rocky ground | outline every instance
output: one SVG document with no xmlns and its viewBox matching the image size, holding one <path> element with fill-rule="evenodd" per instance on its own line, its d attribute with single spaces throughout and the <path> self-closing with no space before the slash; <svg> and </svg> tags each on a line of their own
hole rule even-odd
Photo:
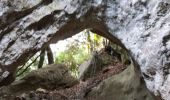
<svg viewBox="0 0 170 100">
<path fill-rule="evenodd" d="M 35 74 L 40 72 L 45 73 L 47 72 L 47 71 L 43 71 L 43 69 L 38 71 L 34 71 L 27 75 L 24 79 L 27 83 L 27 84 L 31 82 L 42 85 L 41 86 L 41 88 L 36 87 L 38 88 L 36 90 L 32 90 L 28 89 L 30 91 L 26 91 L 22 93 L 20 92 L 19 96 L 18 93 L 14 94 L 16 93 L 11 92 L 11 94 L 7 94 L 9 93 L 8 91 L 12 91 L 10 89 L 15 89 L 15 88 L 6 89 L 7 88 L 3 88 L 0 90 L 5 89 L 7 93 L 4 93 L 2 96 L 2 92 L 0 99 L 5 100 L 79 100 L 88 99 L 86 98 L 87 94 L 91 91 L 91 89 L 95 87 L 101 82 L 107 78 L 111 76 L 119 73 L 125 69 L 127 67 L 117 60 L 116 60 L 111 57 L 108 59 L 110 59 L 113 61 L 106 64 L 105 65 L 101 70 L 95 73 L 96 74 L 89 78 L 88 78 L 84 81 L 80 80 L 79 83 L 76 83 L 75 81 L 75 85 L 71 87 L 67 87 L 59 89 L 59 88 L 54 89 L 52 90 L 48 88 L 44 88 L 45 86 L 40 84 L 43 84 L 41 83 L 37 83 L 39 80 L 40 82 L 43 75 L 36 75 L 36 79 L 37 77 L 40 79 L 33 80 L 33 78 L 32 78 Z M 106 51 L 104 54 L 103 52 L 99 54 L 101 56 L 105 55 L 109 56 Z M 58 75 L 58 77 L 53 79 L 57 80 L 57 79 L 59 80 L 61 76 L 59 77 L 59 73 L 53 75 Z M 66 69 L 64 65 L 62 69 L 58 70 L 55 69 L 57 71 L 63 71 L 63 69 Z M 49 69 L 48 66 L 47 67 L 48 72 L 51 71 L 51 69 L 54 70 L 53 68 Z M 21 89 L 22 84 L 19 83 L 19 86 L 16 88 L 20 88 Z M 98 64 L 100 62 L 96 60 Z M 14 92 L 19 92 L 17 91 L 16 91 L 13 90 Z M 19 89 L 16 89 L 17 90 L 21 91 Z M 60 66 L 61 68 L 61 65 L 57 65 Z M 94 66 L 97 67 L 99 66 Z M 49 82 L 48 85 L 49 87 Z M 33 84 L 32 87 L 34 86 Z M 53 87 L 52 85 L 51 87 Z M 17 94 L 17 96 L 15 95 Z M 64 78 L 63 79 L 64 81 Z"/>
<path fill-rule="evenodd" d="M 74 86 L 73 87 L 59 90 L 50 91 L 43 89 L 37 89 L 37 91 L 31 91 L 30 93 L 26 94 L 22 94 L 22 96 L 18 97 L 17 98 L 17 99 L 22 100 L 22 99 L 29 100 L 82 100 L 86 99 L 86 96 L 91 89 L 96 86 L 103 80 L 115 74 L 117 74 L 121 72 L 121 71 L 125 69 L 125 66 L 122 65 L 118 63 L 117 65 L 111 66 L 111 65 L 106 69 L 102 70 L 99 74 L 94 77 L 90 78 L 87 80 L 83 82 L 82 80 L 79 84 L 77 84 Z"/>
<path fill-rule="evenodd" d="M 86 63 L 86 70 L 80 74 L 83 74 L 81 78 L 80 78 L 78 83 L 74 78 L 73 79 L 70 75 L 66 66 L 56 65 L 51 67 L 47 66 L 46 68 L 40 70 L 34 71 L 29 74 L 24 78 L 24 84 L 20 81 L 17 85 L 13 85 L 1 88 L 1 90 L 6 91 L 4 92 L 0 92 L 1 95 L 0 100 L 105 100 L 103 99 L 110 100 L 154 100 L 153 96 L 148 91 L 145 85 L 145 84 L 138 75 L 140 75 L 136 72 L 132 63 L 124 63 L 119 60 L 108 52 L 104 50 L 102 50 L 99 52 L 94 54 L 92 58 L 88 60 L 91 63 Z M 101 69 L 96 70 L 95 73 L 91 74 L 92 73 L 94 69 L 90 67 L 101 67 Z M 65 86 L 71 82 L 75 83 L 73 85 Z M 58 87 L 56 88 L 45 88 L 50 86 L 53 87 Z M 70 81 L 66 81 L 68 76 Z M 46 76 L 50 76 L 51 74 L 52 78 L 50 77 L 45 77 Z M 31 88 L 29 87 L 34 87 L 33 86 L 37 88 Z M 20 87 L 23 85 L 25 87 Z M 59 81 L 54 81 L 54 80 L 58 80 Z M 56 71 L 52 71 L 55 69 Z M 42 76 L 43 74 L 44 76 L 43 78 Z M 25 88 L 24 92 L 23 88 Z M 36 85 L 32 85 L 35 84 L 36 82 Z M 58 66 L 60 67 L 55 67 Z M 41 74 L 36 74 L 39 73 Z M 60 87 L 62 88 L 57 88 Z"/>
</svg>

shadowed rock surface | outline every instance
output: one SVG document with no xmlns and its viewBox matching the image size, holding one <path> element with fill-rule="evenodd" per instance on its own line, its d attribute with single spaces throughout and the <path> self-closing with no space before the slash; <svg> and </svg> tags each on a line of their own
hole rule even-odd
<svg viewBox="0 0 170 100">
<path fill-rule="evenodd" d="M 70 72 L 68 67 L 62 64 L 53 64 L 45 66 L 43 68 L 36 70 L 33 71 L 29 73 L 22 79 L 15 82 L 8 86 L 4 87 L 3 86 L 0 90 L 0 95 L 1 97 L 6 94 L 13 95 L 21 95 L 22 93 L 26 93 L 37 89 L 40 88 L 51 90 L 57 89 L 61 89 L 70 87 L 78 83 L 79 83 L 77 79 L 72 76 Z"/>
<path fill-rule="evenodd" d="M 102 48 L 99 52 L 95 51 L 92 56 L 89 60 L 84 62 L 84 63 L 79 66 L 79 80 L 82 80 L 83 81 L 89 78 L 94 76 L 100 72 L 102 70 L 106 68 L 110 65 L 114 65 L 119 62 L 122 62 L 120 61 L 119 61 L 118 57 L 115 56 L 111 54 L 103 48 L 103 50 Z M 124 54 L 122 53 L 122 55 L 126 55 Z M 130 61 L 130 58 L 129 59 Z"/>
<path fill-rule="evenodd" d="M 6 85 L 11 83 L 14 79 L 16 68 L 21 65 L 25 62 L 38 51 L 43 48 L 48 44 L 71 36 L 77 33 L 86 28 L 91 28 L 95 32 L 110 39 L 128 50 L 129 53 L 132 57 L 135 63 L 135 67 L 138 66 L 145 81 L 148 89 L 156 95 L 161 97 L 165 100 L 169 100 L 170 96 L 170 73 L 170 19 L 170 1 L 168 0 L 100 0 L 31 0 L 27 1 L 21 0 L 1 0 L 0 5 L 0 73 L 0 86 Z"/>
<path fill-rule="evenodd" d="M 87 100 L 156 100 L 156 98 L 150 93 L 146 87 L 145 82 L 139 76 L 140 73 L 136 71 L 135 70 L 133 65 L 129 65 L 122 73 L 114 75 L 108 78 L 103 81 L 97 86 L 92 89 L 91 90 L 86 96 Z"/>
</svg>

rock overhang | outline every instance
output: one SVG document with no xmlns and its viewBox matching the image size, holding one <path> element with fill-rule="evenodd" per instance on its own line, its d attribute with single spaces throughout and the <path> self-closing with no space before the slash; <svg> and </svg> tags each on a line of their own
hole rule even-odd
<svg viewBox="0 0 170 100">
<path fill-rule="evenodd" d="M 20 16 L 16 18 L 12 19 L 12 17 L 6 18 L 13 21 L 8 22 L 3 16 L 5 13 L 10 15 L 12 13 L 8 10 L 14 9 L 9 7 L 9 5 L 1 4 L 0 9 L 3 11 L 0 18 L 7 27 L 0 28 L 0 65 L 5 66 L 9 66 L 6 68 L 15 67 L 20 65 L 25 62 L 20 62 L 21 57 L 26 54 L 30 57 L 44 46 L 55 40 L 55 41 L 69 37 L 79 32 L 84 29 L 89 28 L 96 29 L 94 30 L 101 33 L 97 34 L 103 35 L 111 40 L 115 41 L 127 50 L 134 60 L 140 67 L 141 72 L 145 80 L 147 87 L 156 95 L 161 95 L 163 99 L 168 100 L 170 95 L 169 93 L 170 89 L 168 85 L 170 77 L 169 72 L 170 52 L 169 54 L 170 46 L 170 24 L 169 20 L 170 16 L 170 5 L 168 0 L 160 1 L 148 0 L 150 1 L 142 0 L 135 0 L 131 1 L 125 0 L 121 0 L 93 1 L 88 1 L 76 0 L 72 3 L 71 0 L 66 0 L 62 1 L 58 0 L 50 2 L 47 5 L 41 4 L 30 12 L 25 14 L 24 9 L 30 9 L 40 3 L 40 0 L 35 0 L 35 4 L 29 2 L 30 6 L 23 9 L 21 7 L 23 3 L 17 3 L 17 1 L 13 1 L 17 7 L 13 10 L 23 11 L 24 16 Z M 44 25 L 40 24 L 46 16 L 50 16 L 46 19 L 53 19 L 50 24 L 48 21 L 43 23 Z M 32 25 L 36 27 L 27 28 Z"/>
</svg>

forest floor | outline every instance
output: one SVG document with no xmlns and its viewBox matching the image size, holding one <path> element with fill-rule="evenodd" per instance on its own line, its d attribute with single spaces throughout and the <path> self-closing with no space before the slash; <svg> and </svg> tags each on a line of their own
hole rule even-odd
<svg viewBox="0 0 170 100">
<path fill-rule="evenodd" d="M 105 69 L 103 69 L 100 73 L 93 77 L 88 79 L 85 81 L 80 81 L 79 84 L 77 84 L 72 87 L 64 89 L 58 90 L 49 91 L 44 89 L 42 89 L 40 88 L 35 91 L 31 91 L 30 93 L 26 94 L 21 94 L 23 95 L 19 97 L 15 97 L 16 100 L 83 100 L 88 98 L 88 100 L 94 100 L 91 98 L 85 96 L 91 91 L 91 89 L 95 87 L 101 82 L 105 79 L 121 72 L 125 69 L 125 65 L 124 67 L 121 63 L 118 63 L 115 65 L 114 66 L 110 65 Z"/>
</svg>

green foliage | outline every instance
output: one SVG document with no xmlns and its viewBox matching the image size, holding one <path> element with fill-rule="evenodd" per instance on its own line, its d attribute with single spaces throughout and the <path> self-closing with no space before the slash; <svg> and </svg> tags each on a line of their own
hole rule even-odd
<svg viewBox="0 0 170 100">
<path fill-rule="evenodd" d="M 78 69 L 79 65 L 80 65 L 86 60 L 88 60 L 92 52 L 98 50 L 96 49 L 102 48 L 103 45 L 102 42 L 104 38 L 96 34 L 94 34 L 88 30 L 85 30 L 82 35 L 82 32 L 81 35 L 82 36 L 86 39 L 85 40 L 75 39 L 75 40 L 71 42 L 69 41 L 70 43 L 66 46 L 67 48 L 63 51 L 59 53 L 55 60 L 55 63 L 63 63 L 70 67 L 70 69 L 73 75 L 77 77 L 78 73 Z"/>
<path fill-rule="evenodd" d="M 77 77 L 78 73 L 78 66 L 81 64 L 90 57 L 90 56 L 87 51 L 87 49 L 84 45 L 83 47 L 83 43 L 75 41 L 70 43 L 67 45 L 67 46 L 66 50 L 63 51 L 59 53 L 59 54 L 56 58 L 55 63 L 63 63 L 70 67 L 70 69 L 73 75 Z"/>
<path fill-rule="evenodd" d="M 104 38 L 99 35 L 98 35 L 95 33 L 93 33 L 89 30 L 85 30 L 84 34 L 86 38 L 87 42 L 86 42 L 90 53 L 91 52 L 98 50 L 97 49 L 102 47 L 103 46 L 103 42 L 102 44 Z"/>
<path fill-rule="evenodd" d="M 55 63 L 63 63 L 70 67 L 70 69 L 73 75 L 77 77 L 78 73 L 78 66 L 82 64 L 85 60 L 88 60 L 92 52 L 96 50 L 102 46 L 102 42 L 104 38 L 96 34 L 94 34 L 88 30 L 84 30 L 86 31 L 83 31 L 83 35 L 82 33 L 78 34 L 78 38 L 77 39 L 73 39 L 72 37 L 72 41 L 68 41 L 68 43 L 65 50 L 61 52 L 59 52 L 55 59 Z M 29 60 L 23 67 L 22 65 L 22 69 L 18 68 L 19 69 L 17 73 L 17 75 L 23 72 L 24 70 L 24 73 L 19 76 L 18 79 L 22 78 L 23 77 L 29 72 L 38 68 L 38 65 L 40 61 L 40 59 L 36 59 L 36 57 L 41 53 L 39 52 L 31 58 Z M 47 63 L 47 58 L 45 55 L 45 61 L 43 63 L 45 66 Z M 31 64 L 28 68 L 26 67 L 30 64 Z"/>
</svg>

